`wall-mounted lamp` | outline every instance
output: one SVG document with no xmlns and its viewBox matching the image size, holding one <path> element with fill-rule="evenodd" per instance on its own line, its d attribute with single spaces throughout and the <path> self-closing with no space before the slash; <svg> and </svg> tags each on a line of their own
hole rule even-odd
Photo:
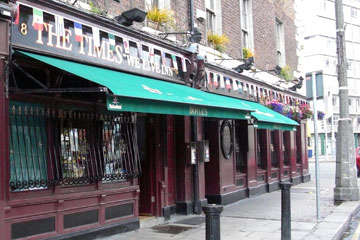
<svg viewBox="0 0 360 240">
<path fill-rule="evenodd" d="M 297 79 L 298 83 L 294 84 L 293 86 L 289 88 L 289 90 L 294 91 L 296 91 L 296 89 L 300 89 L 303 85 L 303 80 L 305 79 L 301 76 Z"/>
<path fill-rule="evenodd" d="M 124 26 L 129 26 L 133 25 L 133 21 L 138 22 L 142 22 L 144 21 L 147 14 L 148 13 L 138 8 L 135 8 L 131 9 L 122 13 L 121 15 L 114 17 L 114 19 Z"/>
<path fill-rule="evenodd" d="M 282 68 L 278 65 L 276 65 L 274 69 L 270 70 L 267 71 L 269 72 L 273 72 L 277 75 L 280 75 Z"/>
<path fill-rule="evenodd" d="M 246 59 L 244 63 L 234 68 L 233 68 L 236 72 L 241 73 L 245 70 L 251 70 L 251 66 L 252 67 L 254 62 L 254 58 L 253 57 L 249 57 L 251 58 Z"/>
</svg>

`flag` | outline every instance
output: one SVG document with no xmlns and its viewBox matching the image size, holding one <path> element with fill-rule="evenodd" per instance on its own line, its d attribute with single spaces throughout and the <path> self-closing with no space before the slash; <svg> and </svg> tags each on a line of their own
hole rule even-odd
<svg viewBox="0 0 360 240">
<path fill-rule="evenodd" d="M 238 85 L 236 80 L 234 78 L 233 81 L 233 90 L 236 91 L 238 90 Z"/>
<path fill-rule="evenodd" d="M 174 69 L 178 70 L 178 66 L 176 56 L 175 55 L 171 55 L 174 68 Z"/>
<path fill-rule="evenodd" d="M 82 24 L 75 22 L 74 23 L 74 27 L 75 37 L 75 41 L 80 42 L 84 41 L 83 40 L 82 28 Z"/>
<path fill-rule="evenodd" d="M 213 76 L 213 84 L 216 89 L 219 85 L 218 82 L 218 75 L 214 73 Z"/>
<path fill-rule="evenodd" d="M 221 75 L 219 75 L 220 79 L 220 88 L 225 88 L 225 86 L 224 77 Z"/>
<path fill-rule="evenodd" d="M 64 24 L 64 18 L 60 16 L 56 15 L 55 16 L 55 21 L 56 35 L 59 36 L 63 36 L 65 35 Z"/>
<path fill-rule="evenodd" d="M 226 82 L 225 80 L 226 86 L 227 89 L 231 89 L 231 85 L 230 80 L 227 76 L 226 78 Z"/>
<path fill-rule="evenodd" d="M 187 72 L 186 61 L 186 59 L 185 58 L 181 58 L 182 66 L 182 70 L 183 72 Z"/>
<path fill-rule="evenodd" d="M 166 65 L 166 54 L 163 50 L 161 53 L 162 63 L 162 65 Z"/>
<path fill-rule="evenodd" d="M 141 60 L 142 58 L 142 54 L 143 56 L 142 52 L 143 48 L 142 49 L 142 44 L 138 43 L 135 44 L 137 44 L 138 56 Z"/>
<path fill-rule="evenodd" d="M 212 88 L 211 74 L 212 73 L 208 71 L 206 72 L 207 80 L 207 86 L 210 88 Z"/>
<path fill-rule="evenodd" d="M 154 52 L 154 48 L 153 47 L 149 47 L 149 60 L 150 62 L 154 62 L 155 60 Z"/>
<path fill-rule="evenodd" d="M 109 33 L 108 32 L 108 36 L 110 45 L 110 49 L 114 51 L 115 51 L 115 47 L 116 43 L 115 40 L 115 36 L 113 34 Z"/>
<path fill-rule="evenodd" d="M 94 45 L 95 47 L 99 47 L 101 46 L 100 33 L 99 29 L 96 27 L 92 27 L 92 31 L 94 40 Z"/>
<path fill-rule="evenodd" d="M 36 8 L 33 8 L 33 26 L 35 30 L 38 30 L 43 31 L 43 11 Z"/>
<path fill-rule="evenodd" d="M 20 12 L 20 4 L 17 4 L 16 11 L 16 19 L 14 20 L 14 24 L 18 25 L 19 24 Z"/>
<path fill-rule="evenodd" d="M 129 54 L 130 53 L 129 40 L 124 38 L 123 37 L 123 41 L 124 53 Z"/>
<path fill-rule="evenodd" d="M 242 83 L 239 82 L 238 85 L 238 89 L 239 93 L 242 93 L 243 91 Z"/>
</svg>

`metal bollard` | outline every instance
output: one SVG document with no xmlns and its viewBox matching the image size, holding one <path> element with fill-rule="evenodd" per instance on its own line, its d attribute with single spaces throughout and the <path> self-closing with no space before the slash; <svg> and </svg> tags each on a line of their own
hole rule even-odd
<svg viewBox="0 0 360 240">
<path fill-rule="evenodd" d="M 214 204 L 210 204 L 203 207 L 202 208 L 202 209 L 206 216 L 206 240 L 220 240 L 220 214 L 223 210 L 223 206 Z"/>
<path fill-rule="evenodd" d="M 280 187 L 282 191 L 281 196 L 281 240 L 291 240 L 291 218 L 290 189 L 293 183 L 289 182 L 280 182 Z"/>
</svg>

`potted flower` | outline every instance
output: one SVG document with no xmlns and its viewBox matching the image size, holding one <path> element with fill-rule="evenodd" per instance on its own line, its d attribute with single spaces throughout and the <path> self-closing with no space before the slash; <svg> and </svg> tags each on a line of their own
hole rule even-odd
<svg viewBox="0 0 360 240">
<path fill-rule="evenodd" d="M 210 32 L 208 32 L 207 35 L 207 40 L 209 44 L 213 46 L 214 49 L 218 51 L 223 52 L 226 50 L 226 45 L 229 41 L 229 38 L 224 34 L 222 34 L 222 35 Z"/>
<path fill-rule="evenodd" d="M 281 78 L 287 81 L 288 82 L 293 80 L 294 79 L 293 75 L 291 71 L 291 69 L 289 65 L 284 65 L 286 66 L 282 67 L 279 75 L 280 77 Z"/>
<path fill-rule="evenodd" d="M 252 57 L 254 57 L 254 55 L 252 51 L 248 48 L 244 48 L 242 49 L 243 53 L 243 57 L 244 59 L 248 59 Z"/>
<path fill-rule="evenodd" d="M 174 27 L 175 23 L 174 13 L 172 10 L 166 9 L 159 9 L 155 7 L 153 8 L 147 12 L 147 26 L 152 28 L 156 30 L 162 31 L 164 32 L 166 27 Z"/>
</svg>

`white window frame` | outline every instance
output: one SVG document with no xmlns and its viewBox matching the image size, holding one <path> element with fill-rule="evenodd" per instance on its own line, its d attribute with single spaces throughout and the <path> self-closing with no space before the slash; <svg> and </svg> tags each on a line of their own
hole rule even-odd
<svg viewBox="0 0 360 240">
<path fill-rule="evenodd" d="M 206 31 L 208 32 L 212 32 L 218 34 L 222 34 L 222 22 L 221 15 L 222 17 L 221 8 L 221 4 L 222 0 L 205 0 L 206 12 Z M 209 21 L 211 21 L 212 29 L 209 29 Z"/>
<path fill-rule="evenodd" d="M 157 7 L 159 9 L 171 9 L 171 0 L 145 0 L 145 9 L 148 10 L 152 9 L 153 7 Z"/>
<path fill-rule="evenodd" d="M 284 33 L 284 27 L 282 21 L 280 21 L 277 17 L 276 19 L 275 27 L 276 45 L 276 50 L 277 60 L 277 64 L 282 67 L 285 65 L 285 52 Z"/>
<path fill-rule="evenodd" d="M 252 11 L 252 0 L 240 0 L 240 11 L 241 33 L 241 40 L 242 48 L 247 48 L 253 51 L 254 47 L 253 38 L 253 23 L 252 16 L 253 18 Z"/>
</svg>

